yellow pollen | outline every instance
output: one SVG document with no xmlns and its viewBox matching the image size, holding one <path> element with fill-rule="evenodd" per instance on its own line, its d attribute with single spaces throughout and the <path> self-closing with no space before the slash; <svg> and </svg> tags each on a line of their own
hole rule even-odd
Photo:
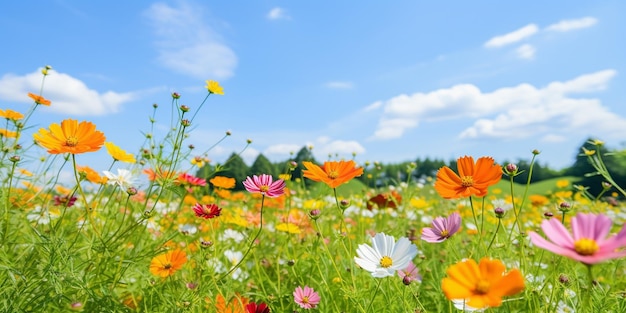
<svg viewBox="0 0 626 313">
<path fill-rule="evenodd" d="M 581 238 L 574 243 L 574 250 L 579 254 L 584 256 L 593 255 L 599 249 L 598 245 L 595 240 L 591 239 L 583 238 Z"/>
<path fill-rule="evenodd" d="M 448 237 L 449 233 L 449 231 L 444 229 L 445 230 L 441 231 L 441 237 Z"/>
<path fill-rule="evenodd" d="M 339 174 L 337 171 L 333 170 L 329 172 L 328 175 L 329 178 L 334 179 L 338 178 Z"/>
<path fill-rule="evenodd" d="M 71 136 L 66 139 L 66 146 L 73 147 L 77 145 L 78 143 L 78 139 L 76 137 L 72 136 Z"/>
<path fill-rule="evenodd" d="M 383 256 L 380 261 L 380 266 L 384 268 L 388 268 L 388 267 L 392 266 L 393 262 L 393 261 L 390 257 L 386 256 Z"/>
<path fill-rule="evenodd" d="M 474 184 L 473 177 L 471 176 L 463 176 L 461 179 L 461 185 L 464 187 L 470 187 Z"/>
<path fill-rule="evenodd" d="M 309 303 L 309 298 L 308 296 L 304 296 L 301 301 L 302 303 L 307 304 Z"/>
<path fill-rule="evenodd" d="M 489 290 L 490 286 L 490 282 L 486 280 L 480 280 L 476 285 L 476 292 L 480 294 L 486 294 Z"/>
<path fill-rule="evenodd" d="M 263 185 L 259 187 L 260 191 L 264 193 L 269 191 L 269 187 L 267 185 Z"/>
</svg>

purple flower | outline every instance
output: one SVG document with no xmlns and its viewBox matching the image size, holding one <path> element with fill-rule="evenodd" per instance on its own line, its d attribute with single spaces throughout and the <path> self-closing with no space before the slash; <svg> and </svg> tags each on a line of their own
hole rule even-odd
<svg viewBox="0 0 626 313">
<path fill-rule="evenodd" d="M 255 175 L 251 177 L 247 177 L 243 184 L 247 191 L 254 193 L 260 193 L 268 197 L 273 198 L 280 196 L 284 193 L 284 189 L 286 185 L 284 181 L 281 179 L 274 181 L 271 175 L 263 174 L 259 176 Z"/>
<path fill-rule="evenodd" d="M 570 234 L 563 224 L 557 219 L 552 219 L 544 220 L 541 225 L 543 231 L 549 241 L 544 238 L 535 232 L 529 232 L 530 241 L 536 246 L 586 264 L 595 264 L 609 259 L 618 258 L 626 256 L 626 251 L 619 248 L 626 247 L 626 225 L 624 225 L 618 234 L 611 237 L 607 237 L 612 227 L 612 220 L 608 217 L 602 214 L 590 214 L 578 213 L 571 221 L 572 234 Z"/>
<path fill-rule="evenodd" d="M 402 279 L 404 284 L 408 285 L 413 281 L 421 281 L 421 276 L 420 276 L 417 268 L 413 262 L 410 262 L 404 269 L 400 270 L 397 271 L 398 276 Z"/>
<path fill-rule="evenodd" d="M 432 224 L 432 228 L 424 228 L 422 231 L 422 240 L 428 242 L 435 243 L 442 242 L 450 237 L 458 231 L 460 227 L 461 223 L 461 217 L 457 212 L 453 212 L 450 216 L 446 218 L 442 217 L 438 217 L 433 220 Z"/>
</svg>

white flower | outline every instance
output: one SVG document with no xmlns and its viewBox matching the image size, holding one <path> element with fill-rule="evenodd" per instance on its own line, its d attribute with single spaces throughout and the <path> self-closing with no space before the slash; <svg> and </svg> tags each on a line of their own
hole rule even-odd
<svg viewBox="0 0 626 313">
<path fill-rule="evenodd" d="M 109 171 L 103 171 L 104 175 L 108 178 L 108 184 L 116 184 L 122 188 L 125 189 L 132 186 L 134 182 L 134 179 L 130 171 L 125 169 L 117 169 L 117 175 L 114 174 Z"/>
<path fill-rule="evenodd" d="M 244 238 L 244 236 L 242 233 L 235 230 L 230 229 L 226 229 L 222 235 L 221 238 L 221 240 L 226 240 L 231 239 L 235 241 L 237 243 L 241 242 Z"/>
<path fill-rule="evenodd" d="M 380 278 L 394 275 L 397 270 L 404 270 L 412 260 L 418 253 L 417 247 L 405 237 L 401 237 L 396 244 L 394 236 L 389 236 L 383 233 L 379 233 L 372 237 L 372 246 L 365 244 L 360 244 L 357 250 L 357 255 L 354 259 L 357 264 L 365 270 L 371 273 L 373 277 Z"/>
</svg>

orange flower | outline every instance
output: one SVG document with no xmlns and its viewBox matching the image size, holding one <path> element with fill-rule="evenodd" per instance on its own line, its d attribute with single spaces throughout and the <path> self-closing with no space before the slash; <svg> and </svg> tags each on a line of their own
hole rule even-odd
<svg viewBox="0 0 626 313">
<path fill-rule="evenodd" d="M 234 188 L 236 182 L 234 178 L 227 177 L 221 176 L 216 176 L 209 180 L 209 181 L 213 186 L 217 188 L 230 189 Z"/>
<path fill-rule="evenodd" d="M 349 181 L 355 177 L 361 176 L 363 173 L 363 168 L 357 168 L 355 162 L 351 160 L 347 161 L 330 161 L 324 162 L 322 168 L 310 162 L 305 161 L 303 164 L 306 168 L 303 172 L 304 176 L 314 181 L 326 183 L 331 188 L 335 188 Z"/>
<path fill-rule="evenodd" d="M 466 300 L 465 304 L 471 308 L 482 309 L 489 307 L 497 307 L 501 305 L 503 296 L 510 296 L 519 293 L 525 288 L 524 279 L 520 271 L 516 269 L 514 269 L 505 274 L 505 267 L 500 261 L 487 258 L 482 258 L 479 265 L 472 259 L 465 260 L 449 267 L 446 272 L 448 276 L 442 280 L 442 289 L 446 297 L 450 300 Z"/>
<path fill-rule="evenodd" d="M 181 269 L 183 265 L 187 262 L 187 258 L 185 252 L 179 249 L 175 249 L 163 254 L 157 256 L 152 259 L 150 266 L 150 272 L 154 275 L 165 278 L 171 276 L 177 271 Z"/>
<path fill-rule="evenodd" d="M 436 181 L 434 187 L 441 196 L 446 199 L 450 199 L 474 196 L 481 197 L 487 195 L 488 187 L 499 182 L 502 175 L 502 170 L 501 166 L 495 163 L 492 157 L 480 157 L 475 164 L 472 156 L 466 156 L 458 159 L 457 164 L 459 175 L 446 166 L 442 167 L 438 172 Z"/>
<path fill-rule="evenodd" d="M 247 311 L 245 308 L 249 301 L 248 299 L 242 296 L 237 295 L 231 299 L 229 303 L 227 303 L 224 297 L 219 293 L 216 298 L 215 305 L 216 312 L 221 313 L 246 313 Z"/>
<path fill-rule="evenodd" d="M 106 148 L 108 153 L 114 160 L 122 162 L 130 163 L 134 163 L 137 161 L 136 160 L 133 154 L 128 153 L 117 146 L 111 142 L 105 142 L 104 144 Z"/>
<path fill-rule="evenodd" d="M 25 116 L 22 113 L 14 111 L 9 109 L 5 110 L 0 109 L 0 117 L 3 117 L 7 119 L 7 120 L 11 120 L 16 121 L 21 119 Z"/>
<path fill-rule="evenodd" d="M 176 176 L 176 172 L 164 170 L 160 168 L 158 168 L 155 170 L 147 168 L 149 169 L 144 169 L 142 172 L 147 175 L 149 180 L 152 181 L 162 182 L 167 180 L 172 179 Z"/>
<path fill-rule="evenodd" d="M 50 125 L 50 130 L 40 129 L 39 132 L 34 134 L 34 139 L 42 146 L 48 149 L 48 153 L 53 154 L 59 154 L 68 153 L 75 154 L 98 151 L 105 141 L 105 137 L 103 133 L 95 129 L 95 125 L 90 122 L 83 121 L 79 123 L 75 120 L 71 119 L 67 119 L 58 124 L 54 123 Z"/>
<path fill-rule="evenodd" d="M 77 166 L 76 168 L 80 175 L 84 175 L 86 179 L 90 182 L 98 184 L 102 184 L 106 183 L 108 179 L 105 177 L 101 176 L 94 170 L 88 166 Z"/>
<path fill-rule="evenodd" d="M 34 100 L 36 104 L 47 105 L 45 106 L 50 106 L 51 102 L 51 101 L 46 99 L 43 97 L 39 95 L 35 95 L 35 94 L 29 92 L 28 95 L 30 98 Z"/>
<path fill-rule="evenodd" d="M 17 133 L 13 131 L 1 128 L 0 129 L 0 137 L 12 138 L 16 138 L 17 137 Z"/>
</svg>

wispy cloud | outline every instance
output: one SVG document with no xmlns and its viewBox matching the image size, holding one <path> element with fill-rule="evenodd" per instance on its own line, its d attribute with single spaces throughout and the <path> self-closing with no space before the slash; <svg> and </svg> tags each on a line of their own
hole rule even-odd
<svg viewBox="0 0 626 313">
<path fill-rule="evenodd" d="M 328 82 L 324 85 L 328 88 L 333 89 L 350 89 L 354 88 L 354 84 L 352 82 L 346 81 L 330 81 L 332 82 Z"/>
<path fill-rule="evenodd" d="M 158 54 L 157 60 L 161 65 L 178 73 L 202 79 L 212 78 L 217 79 L 225 79 L 233 76 L 237 63 L 237 58 L 233 50 L 221 41 L 220 37 L 205 21 L 207 17 L 203 15 L 203 11 L 196 6 L 192 6 L 182 0 L 177 8 L 164 3 L 155 3 L 145 11 L 145 16 L 150 22 L 156 37 L 155 43 L 157 48 Z"/>
<path fill-rule="evenodd" d="M 566 32 L 569 31 L 579 29 L 590 27 L 597 23 L 597 19 L 593 17 L 583 17 L 585 18 L 575 19 L 563 20 L 557 23 L 549 25 L 545 30 L 548 31 Z"/>
<path fill-rule="evenodd" d="M 524 44 L 516 49 L 516 53 L 519 58 L 526 59 L 533 59 L 535 55 L 536 50 L 535 47 L 529 44 Z"/>
<path fill-rule="evenodd" d="M 291 19 L 291 17 L 290 17 L 285 9 L 278 7 L 276 7 L 271 9 L 268 13 L 266 17 L 270 20 L 272 20 Z"/>
<path fill-rule="evenodd" d="M 533 35 L 538 32 L 539 29 L 537 25 L 533 24 L 529 24 L 519 29 L 509 33 L 491 38 L 484 45 L 485 47 L 490 48 L 495 48 L 518 42 Z"/>
<path fill-rule="evenodd" d="M 103 115 L 117 112 L 124 103 L 134 100 L 137 96 L 137 92 L 129 92 L 121 93 L 110 91 L 100 92 L 90 88 L 82 81 L 67 74 L 54 71 L 50 71 L 49 75 L 46 79 L 46 85 L 43 96 L 52 101 L 52 105 L 44 108 L 54 113 L 67 114 L 76 116 L 97 115 Z M 36 93 L 39 89 L 41 84 L 41 72 L 38 70 L 32 73 L 21 76 L 10 74 L 5 74 L 0 80 L 0 99 L 10 101 L 28 103 L 33 101 L 27 95 L 28 91 Z"/>
<path fill-rule="evenodd" d="M 571 80 L 553 82 L 542 88 L 538 88 L 528 84 L 522 84 L 512 87 L 506 87 L 485 93 L 475 86 L 470 84 L 456 85 L 450 88 L 436 90 L 428 93 L 416 93 L 412 95 L 400 95 L 384 102 L 384 112 L 371 139 L 384 140 L 402 137 L 407 130 L 417 127 L 420 123 L 446 120 L 465 121 L 469 124 L 457 135 L 461 138 L 525 138 L 531 136 L 545 136 L 546 140 L 555 140 L 561 136 L 566 136 L 592 129 L 599 134 L 613 134 L 626 132 L 626 118 L 613 113 L 597 99 L 580 98 L 576 95 L 595 92 L 605 89 L 612 78 L 618 73 L 614 70 L 609 69 L 579 76 Z"/>
</svg>

